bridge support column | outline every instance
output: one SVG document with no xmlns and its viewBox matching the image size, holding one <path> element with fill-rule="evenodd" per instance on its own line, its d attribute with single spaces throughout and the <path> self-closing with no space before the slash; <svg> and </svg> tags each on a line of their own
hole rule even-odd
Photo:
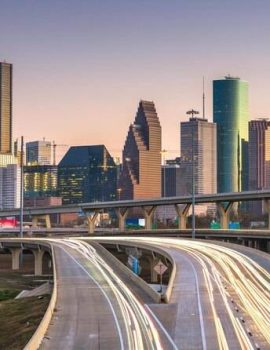
<svg viewBox="0 0 270 350">
<path fill-rule="evenodd" d="M 128 208 L 116 208 L 116 213 L 118 217 L 118 226 L 120 231 L 125 231 L 125 222 L 128 212 Z"/>
<path fill-rule="evenodd" d="M 43 260 L 43 256 L 45 252 L 45 251 L 41 249 L 39 250 L 32 250 L 33 256 L 34 254 L 35 264 L 35 276 L 42 275 Z"/>
<path fill-rule="evenodd" d="M 12 256 L 12 270 L 19 270 L 20 266 L 20 254 L 22 253 L 22 249 L 20 248 L 12 248 L 10 249 Z"/>
<path fill-rule="evenodd" d="M 230 212 L 233 206 L 234 202 L 229 202 L 228 204 L 224 205 L 221 203 L 217 203 L 217 208 L 220 218 L 221 229 L 228 229 L 229 224 L 229 220 Z"/>
<path fill-rule="evenodd" d="M 157 207 L 155 206 L 142 206 L 142 208 L 145 220 L 145 229 L 147 230 L 151 230 L 152 228 L 153 216 Z"/>
<path fill-rule="evenodd" d="M 264 199 L 263 204 L 264 202 L 264 209 L 265 211 L 268 215 L 268 228 L 270 231 L 270 200 L 268 199 Z"/>
<path fill-rule="evenodd" d="M 33 228 L 37 228 L 38 226 L 39 220 L 42 219 L 45 221 L 45 225 L 47 229 L 51 228 L 51 224 L 50 215 L 48 214 L 44 215 L 36 215 L 32 216 L 32 226 Z"/>
<path fill-rule="evenodd" d="M 99 212 L 100 211 L 96 210 L 92 213 L 87 213 L 86 215 L 88 226 L 88 232 L 89 234 L 93 234 L 95 230 L 95 226 L 96 220 Z"/>
<path fill-rule="evenodd" d="M 178 204 L 175 204 L 175 209 L 178 216 L 178 228 L 181 229 L 186 229 L 187 217 L 188 212 L 191 205 L 192 204 L 187 204 L 181 207 L 180 208 Z"/>
</svg>

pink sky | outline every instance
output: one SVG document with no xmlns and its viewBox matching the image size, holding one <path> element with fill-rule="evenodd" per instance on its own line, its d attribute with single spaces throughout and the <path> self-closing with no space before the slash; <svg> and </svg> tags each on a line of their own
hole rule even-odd
<svg viewBox="0 0 270 350">
<path fill-rule="evenodd" d="M 242 0 L 215 1 L 211 0 L 170 1 L 152 0 L 135 2 L 130 0 L 86 1 L 80 0 L 35 2 L 28 0 L 24 2 L 18 1 L 3 1 L 0 17 L 0 32 L 5 34 L 0 37 L 0 60 L 5 59 L 14 64 L 14 138 L 23 134 L 27 141 L 45 138 L 61 144 L 75 145 L 84 144 L 105 144 L 113 155 L 119 154 L 123 146 L 129 125 L 134 119 L 139 99 L 149 99 L 155 102 L 162 127 L 163 139 L 163 148 L 172 151 L 179 150 L 179 122 L 186 119 L 185 112 L 191 108 L 202 110 L 202 76 L 206 79 L 206 114 L 212 121 L 212 80 L 230 73 L 248 81 L 250 86 L 250 119 L 269 116 L 270 100 L 269 96 L 270 76 L 270 26 L 268 16 L 270 5 L 266 0 L 253 0 L 248 3 Z"/>
</svg>

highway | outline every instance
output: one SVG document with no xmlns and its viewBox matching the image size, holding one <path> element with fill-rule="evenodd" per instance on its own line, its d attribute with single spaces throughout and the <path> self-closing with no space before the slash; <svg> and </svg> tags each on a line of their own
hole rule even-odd
<svg viewBox="0 0 270 350">
<path fill-rule="evenodd" d="M 145 349 L 177 349 L 169 335 L 163 332 L 161 327 L 141 301 L 137 299 L 130 289 L 118 278 L 114 272 L 89 244 L 76 240 L 62 240 L 53 242 L 55 247 L 56 263 L 58 279 L 58 301 L 52 322 L 42 343 L 41 349 L 122 349 L 132 349 L 136 350 Z M 160 335 L 162 333 L 162 341 Z"/>
<path fill-rule="evenodd" d="M 177 311 L 175 317 L 175 325 L 171 332 L 176 345 L 180 349 L 270 349 L 270 274 L 251 258 L 236 250 L 216 244 L 205 242 L 167 238 L 128 238 L 124 237 L 120 240 L 129 244 L 143 244 L 153 248 L 157 246 L 171 254 L 176 263 L 177 271 L 170 303 L 177 305 Z M 114 241 L 114 238 L 99 238 L 99 241 Z M 116 241 L 119 243 L 119 236 Z"/>
<path fill-rule="evenodd" d="M 57 301 L 51 322 L 43 339 L 40 349 L 125 349 L 206 350 L 270 349 L 270 258 L 268 254 L 250 248 L 227 243 L 163 237 L 112 237 L 90 237 L 55 239 L 24 239 L 27 245 L 45 245 L 52 244 L 54 251 L 57 285 Z M 135 289 L 130 281 L 122 275 L 122 280 L 117 274 L 118 263 L 109 264 L 98 253 L 95 248 L 97 242 L 102 243 L 141 248 L 162 253 L 173 262 L 173 277 L 168 285 L 172 286 L 168 303 L 154 304 L 143 291 L 138 294 L 138 285 Z M 21 239 L 4 239 L 5 244 L 13 246 L 20 244 Z"/>
</svg>

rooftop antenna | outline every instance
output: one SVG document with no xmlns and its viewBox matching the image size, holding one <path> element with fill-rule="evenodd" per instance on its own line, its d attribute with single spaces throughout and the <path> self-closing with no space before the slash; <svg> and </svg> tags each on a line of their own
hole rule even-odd
<svg viewBox="0 0 270 350">
<path fill-rule="evenodd" d="M 205 119 L 205 79 L 203 75 L 203 119 Z"/>
</svg>

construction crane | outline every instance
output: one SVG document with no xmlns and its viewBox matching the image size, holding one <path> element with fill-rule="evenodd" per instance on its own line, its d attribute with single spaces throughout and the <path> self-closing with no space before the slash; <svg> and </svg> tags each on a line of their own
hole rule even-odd
<svg viewBox="0 0 270 350">
<path fill-rule="evenodd" d="M 56 144 L 54 140 L 52 143 L 53 151 L 53 165 L 56 165 L 56 147 L 68 147 L 68 145 L 64 144 Z"/>
</svg>

